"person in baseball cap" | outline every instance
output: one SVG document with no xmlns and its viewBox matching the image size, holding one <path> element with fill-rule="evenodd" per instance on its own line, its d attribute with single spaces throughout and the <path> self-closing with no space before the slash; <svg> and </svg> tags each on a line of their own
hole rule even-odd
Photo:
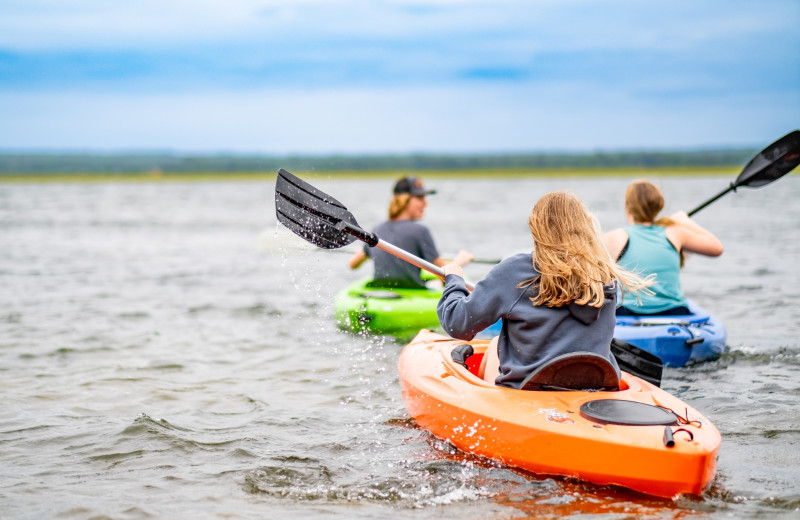
<svg viewBox="0 0 800 520">
<path fill-rule="evenodd" d="M 389 220 L 377 226 L 373 231 L 382 239 L 429 262 L 440 267 L 451 262 L 441 257 L 428 228 L 418 222 L 423 218 L 427 203 L 426 196 L 437 192 L 426 189 L 420 177 L 406 176 L 396 182 L 393 189 L 393 196 L 389 204 L 388 213 Z M 386 287 L 425 287 L 419 268 L 379 248 L 373 248 L 365 245 L 353 254 L 349 262 L 350 269 L 356 269 L 369 258 L 373 258 L 375 271 L 371 285 Z M 461 250 L 452 261 L 460 265 L 468 264 L 473 258 L 469 252 Z"/>
</svg>

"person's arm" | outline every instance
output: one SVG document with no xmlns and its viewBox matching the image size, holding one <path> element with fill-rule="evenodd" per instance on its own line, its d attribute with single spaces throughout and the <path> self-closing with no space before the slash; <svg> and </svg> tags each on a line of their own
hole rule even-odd
<svg viewBox="0 0 800 520">
<path fill-rule="evenodd" d="M 667 237 L 682 250 L 686 252 L 694 253 L 714 257 L 721 255 L 724 249 L 722 244 L 718 238 L 712 233 L 701 226 L 691 219 L 685 212 L 681 211 L 670 216 L 670 218 L 675 224 L 667 227 Z"/>
<path fill-rule="evenodd" d="M 453 263 L 444 266 L 445 286 L 437 307 L 437 313 L 442 328 L 452 337 L 464 340 L 470 340 L 479 332 L 493 324 L 500 318 L 507 299 L 515 297 L 516 293 L 513 283 L 514 278 L 502 263 L 491 270 L 484 279 L 477 283 L 472 293 L 468 290 L 463 278 L 461 266 Z"/>
<path fill-rule="evenodd" d="M 471 262 L 474 258 L 472 254 L 465 250 L 460 250 L 457 254 L 455 258 L 451 260 L 445 259 L 441 257 L 437 257 L 432 263 L 439 267 L 443 267 L 448 264 L 455 264 L 458 266 L 463 266 Z"/>
<path fill-rule="evenodd" d="M 487 327 L 474 328 L 473 316 L 469 316 L 466 308 L 467 300 L 471 295 L 463 279 L 461 266 L 453 263 L 443 266 L 446 276 L 443 294 L 437 306 L 437 314 L 442 328 L 452 337 L 464 340 L 471 340 L 477 332 Z"/>
<path fill-rule="evenodd" d="M 349 261 L 349 267 L 352 269 L 357 269 L 369 258 L 363 249 L 359 249 L 352 255 Z"/>
<path fill-rule="evenodd" d="M 604 239 L 606 247 L 613 260 L 617 261 L 629 238 L 627 232 L 622 228 L 619 228 L 609 231 L 604 234 Z"/>
</svg>

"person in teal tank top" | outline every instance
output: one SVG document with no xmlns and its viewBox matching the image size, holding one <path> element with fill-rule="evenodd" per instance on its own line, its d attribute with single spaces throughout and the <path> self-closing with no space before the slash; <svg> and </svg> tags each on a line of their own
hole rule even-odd
<svg viewBox="0 0 800 520">
<path fill-rule="evenodd" d="M 655 294 L 642 294 L 640 303 L 629 297 L 623 303 L 622 308 L 640 314 L 659 314 L 673 309 L 676 313 L 688 313 L 687 303 L 682 292 L 679 276 L 680 272 L 680 254 L 666 236 L 666 228 L 658 225 L 631 225 L 624 228 L 628 236 L 627 246 L 618 261 L 619 265 L 630 271 L 647 274 L 656 273 L 655 282 L 649 289 Z"/>
<path fill-rule="evenodd" d="M 680 283 L 680 270 L 683 265 L 685 253 L 694 253 L 714 257 L 722 254 L 723 247 L 720 241 L 710 232 L 689 218 L 685 212 L 678 212 L 666 218 L 658 218 L 658 213 L 663 209 L 664 199 L 658 187 L 646 180 L 636 180 L 627 188 L 625 196 L 625 211 L 629 226 L 612 230 L 605 234 L 605 242 L 610 254 L 624 268 L 638 273 L 643 276 L 655 275 L 655 283 L 650 287 L 651 293 L 640 293 L 638 298 L 625 294 L 621 305 L 617 310 L 617 315 L 673 315 L 690 314 Z"/>
</svg>

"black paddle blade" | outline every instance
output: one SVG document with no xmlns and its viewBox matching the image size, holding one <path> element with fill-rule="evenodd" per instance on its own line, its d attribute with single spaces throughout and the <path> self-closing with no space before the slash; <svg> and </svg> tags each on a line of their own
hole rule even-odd
<svg viewBox="0 0 800 520">
<path fill-rule="evenodd" d="M 299 236 L 321 248 L 332 249 L 343 247 L 355 241 L 356 237 L 345 231 L 345 227 L 358 229 L 358 225 L 354 217 L 341 203 L 285 170 L 280 168 L 276 182 L 275 193 L 276 214 L 279 222 Z"/>
<path fill-rule="evenodd" d="M 787 174 L 800 164 L 800 131 L 795 130 L 776 141 L 763 150 L 746 165 L 734 183 L 733 188 L 741 186 L 750 187 L 759 187 L 770 183 Z"/>
<path fill-rule="evenodd" d="M 620 369 L 644 380 L 660 388 L 662 378 L 663 368 L 663 362 L 659 357 L 636 346 L 621 340 L 613 338 L 611 344 L 611 350 L 616 359 Z"/>
</svg>

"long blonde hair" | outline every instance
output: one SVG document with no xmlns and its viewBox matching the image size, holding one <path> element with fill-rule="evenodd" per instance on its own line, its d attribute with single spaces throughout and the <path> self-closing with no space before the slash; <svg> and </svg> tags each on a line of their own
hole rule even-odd
<svg viewBox="0 0 800 520">
<path fill-rule="evenodd" d="M 659 188 L 647 180 L 635 180 L 627 187 L 625 195 L 625 209 L 631 216 L 635 223 L 655 225 L 665 227 L 676 224 L 671 218 L 667 217 L 656 218 L 664 206 L 664 198 Z M 685 257 L 683 250 L 679 251 L 680 261 L 680 267 L 684 267 Z"/>
<path fill-rule="evenodd" d="M 529 227 L 534 241 L 533 266 L 540 274 L 532 279 L 519 283 L 519 287 L 538 286 L 537 294 L 530 298 L 534 305 L 544 305 L 548 307 L 555 307 L 572 303 L 601 307 L 605 301 L 604 287 L 617 279 L 628 292 L 648 291 L 647 287 L 653 283 L 652 277 L 643 278 L 618 266 L 606 249 L 597 221 L 586 209 L 580 199 L 568 192 L 553 192 L 542 197 L 535 205 L 529 218 Z"/>
<path fill-rule="evenodd" d="M 409 193 L 402 193 L 393 195 L 389 205 L 388 214 L 389 220 L 393 220 L 397 218 L 403 211 L 408 206 L 411 196 Z"/>
</svg>

